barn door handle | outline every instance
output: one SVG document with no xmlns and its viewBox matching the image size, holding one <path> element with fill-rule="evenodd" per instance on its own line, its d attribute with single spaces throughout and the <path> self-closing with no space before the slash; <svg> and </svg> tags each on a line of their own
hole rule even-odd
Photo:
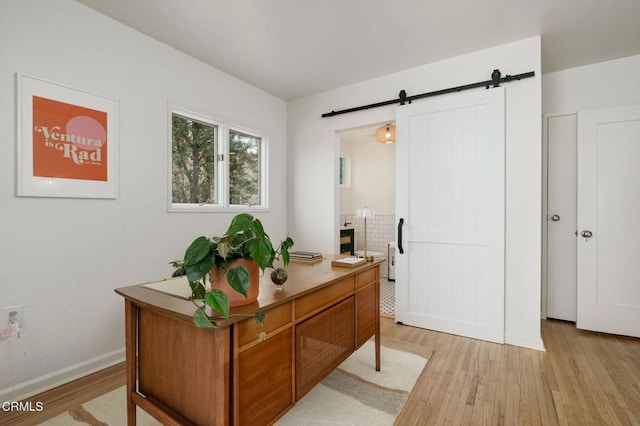
<svg viewBox="0 0 640 426">
<path fill-rule="evenodd" d="M 398 249 L 400 254 L 404 254 L 404 250 L 402 246 L 402 229 L 404 221 L 403 217 L 399 219 L 398 228 Z"/>
</svg>

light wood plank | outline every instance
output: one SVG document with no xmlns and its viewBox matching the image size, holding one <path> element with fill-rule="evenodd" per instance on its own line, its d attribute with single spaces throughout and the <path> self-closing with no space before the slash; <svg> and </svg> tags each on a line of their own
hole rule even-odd
<svg viewBox="0 0 640 426">
<path fill-rule="evenodd" d="M 542 331 L 547 353 L 508 345 L 501 345 L 395 324 L 392 320 L 382 319 L 382 335 L 426 346 L 435 351 L 395 424 L 418 424 L 422 425 L 453 424 L 473 425 L 482 424 L 562 425 L 567 424 L 640 424 L 640 339 L 582 331 L 575 328 L 575 324 L 559 321 L 542 321 Z"/>
<path fill-rule="evenodd" d="M 0 425 L 23 426 L 37 425 L 49 419 L 57 416 L 72 408 L 125 385 L 126 369 L 124 362 L 114 366 L 34 396 L 25 401 L 42 402 L 44 410 L 40 412 L 0 412 Z"/>
</svg>

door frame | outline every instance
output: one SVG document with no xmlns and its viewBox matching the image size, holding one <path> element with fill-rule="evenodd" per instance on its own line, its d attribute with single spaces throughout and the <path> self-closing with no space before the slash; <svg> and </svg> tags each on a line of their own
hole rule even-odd
<svg viewBox="0 0 640 426">
<path fill-rule="evenodd" d="M 547 319 L 548 282 L 548 264 L 547 260 L 548 256 L 548 218 L 549 214 L 548 207 L 548 199 L 549 147 L 549 118 L 571 115 L 577 115 L 577 111 L 570 112 L 552 113 L 543 114 L 542 147 L 542 225 L 542 234 L 541 273 L 541 319 Z"/>
<path fill-rule="evenodd" d="M 333 171 L 334 187 L 333 194 L 334 198 L 333 205 L 334 214 L 333 229 L 338 231 L 342 223 L 341 218 L 339 173 L 339 169 L 341 142 L 340 132 L 365 127 L 377 126 L 396 120 L 395 105 L 390 107 L 373 110 L 363 111 L 359 114 L 347 114 L 340 117 L 342 119 L 333 127 L 334 141 L 334 164 Z M 334 232 L 334 253 L 339 253 L 340 245 L 340 238 L 338 232 Z"/>
</svg>

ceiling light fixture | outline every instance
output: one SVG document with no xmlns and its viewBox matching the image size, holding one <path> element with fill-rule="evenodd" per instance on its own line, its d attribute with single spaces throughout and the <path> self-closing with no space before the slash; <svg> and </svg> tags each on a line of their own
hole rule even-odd
<svg viewBox="0 0 640 426">
<path fill-rule="evenodd" d="M 396 139 L 396 126 L 392 124 L 386 124 L 376 129 L 376 140 L 378 143 L 389 144 L 394 143 Z"/>
</svg>

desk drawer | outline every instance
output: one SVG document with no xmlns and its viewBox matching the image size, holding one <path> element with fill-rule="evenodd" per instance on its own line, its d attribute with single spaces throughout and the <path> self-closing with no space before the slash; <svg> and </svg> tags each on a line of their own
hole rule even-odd
<svg viewBox="0 0 640 426">
<path fill-rule="evenodd" d="M 292 317 L 291 303 L 286 304 L 264 312 L 265 316 L 264 323 L 263 325 L 258 324 L 253 317 L 244 320 L 238 324 L 238 347 L 241 348 L 246 344 L 256 342 L 258 339 L 258 334 L 262 332 L 269 333 L 287 324 L 291 323 Z"/>
<path fill-rule="evenodd" d="M 361 288 L 371 283 L 376 281 L 378 268 L 373 268 L 366 271 L 359 273 L 356 277 L 356 288 Z"/>
<path fill-rule="evenodd" d="M 237 425 L 263 425 L 272 424 L 273 419 L 294 404 L 293 384 L 294 354 L 292 348 L 293 328 L 288 328 L 262 343 L 239 354 L 237 369 L 237 398 L 233 401 L 236 408 L 235 416 L 238 420 Z"/>
<path fill-rule="evenodd" d="M 297 320 L 312 312 L 341 298 L 345 297 L 353 292 L 355 288 L 355 278 L 352 276 L 339 281 L 320 290 L 307 295 L 295 301 L 295 316 Z"/>
</svg>

